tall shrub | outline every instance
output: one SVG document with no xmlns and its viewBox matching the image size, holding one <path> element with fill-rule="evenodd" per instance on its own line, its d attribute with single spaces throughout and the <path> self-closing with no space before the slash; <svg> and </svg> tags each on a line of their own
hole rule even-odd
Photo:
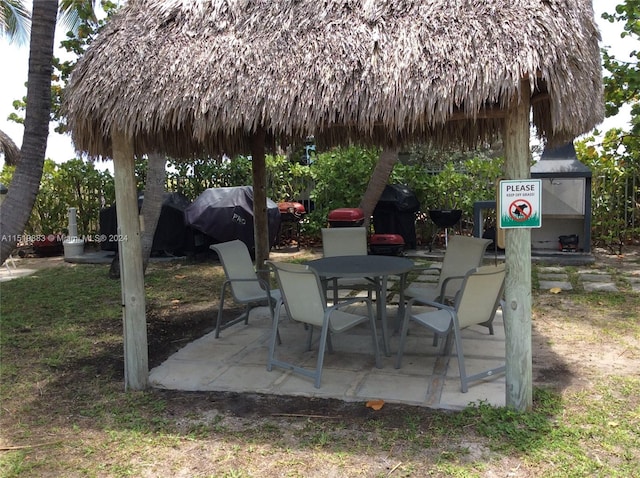
<svg viewBox="0 0 640 478">
<path fill-rule="evenodd" d="M 592 240 L 597 244 L 608 248 L 613 252 L 620 253 L 623 246 L 640 236 L 640 167 L 634 157 L 633 150 L 628 150 L 619 141 L 620 130 L 610 130 L 605 135 L 599 149 L 594 143 L 596 138 L 590 137 L 576 143 L 577 158 L 592 170 Z"/>
<path fill-rule="evenodd" d="M 308 222 L 305 226 L 305 232 L 314 235 L 319 235 L 319 229 L 327 224 L 329 212 L 337 208 L 354 207 L 358 206 L 366 188 L 379 155 L 379 150 L 351 146 L 336 148 L 326 152 L 318 154 L 311 166 L 311 173 L 314 183 L 314 187 L 311 196 L 315 204 L 315 209 L 308 217 Z"/>
<path fill-rule="evenodd" d="M 104 205 L 113 203 L 115 194 L 112 175 L 107 171 L 98 171 L 92 163 L 76 159 L 59 164 L 47 158 L 44 164 L 43 173 L 38 194 L 31 215 L 24 232 L 28 235 L 66 234 L 68 226 L 68 210 L 71 206 L 77 209 L 77 218 L 78 234 L 84 236 L 93 235 L 99 233 L 99 211 Z M 13 168 L 5 167 L 0 176 L 2 183 L 11 187 L 11 180 L 13 173 Z"/>
</svg>

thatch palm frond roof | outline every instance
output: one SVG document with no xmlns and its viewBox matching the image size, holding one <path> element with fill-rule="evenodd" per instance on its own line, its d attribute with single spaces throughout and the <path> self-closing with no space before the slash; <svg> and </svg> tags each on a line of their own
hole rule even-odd
<svg viewBox="0 0 640 478">
<path fill-rule="evenodd" d="M 262 127 L 275 140 L 314 135 L 319 145 L 352 141 L 383 145 L 414 140 L 473 144 L 501 133 L 503 112 L 518 92 L 523 78 L 531 82 L 535 127 L 549 141 L 562 141 L 590 130 L 603 119 L 602 76 L 597 32 L 590 0 L 191 0 L 132 0 L 111 20 L 75 68 L 67 94 L 66 111 L 76 147 L 93 155 L 111 156 L 110 132 L 117 128 L 134 138 L 136 153 L 160 151 L 179 157 L 208 153 L 246 151 L 251 134 Z"/>
<path fill-rule="evenodd" d="M 15 143 L 7 134 L 0 130 L 0 154 L 4 155 L 4 160 L 6 164 L 12 166 L 16 166 L 20 159 L 21 151 Z"/>
</svg>

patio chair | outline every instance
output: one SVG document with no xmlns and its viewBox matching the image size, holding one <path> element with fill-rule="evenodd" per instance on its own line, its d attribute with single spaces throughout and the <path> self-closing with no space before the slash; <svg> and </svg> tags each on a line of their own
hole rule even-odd
<svg viewBox="0 0 640 478">
<path fill-rule="evenodd" d="M 365 227 L 333 227 L 333 228 L 321 228 L 323 251 L 323 257 L 330 257 L 352 255 L 367 255 L 367 233 Z M 372 294 L 373 286 L 372 282 L 364 278 L 340 278 L 325 282 L 327 291 L 333 291 L 333 302 L 335 305 L 338 301 L 338 291 L 341 289 L 347 289 L 362 288 L 367 290 L 368 299 L 372 299 Z"/>
<path fill-rule="evenodd" d="M 447 336 L 441 348 L 444 355 L 451 353 L 452 334 L 455 344 L 461 383 L 461 392 L 466 393 L 470 382 L 489 377 L 504 372 L 504 365 L 469 376 L 466 373 L 461 330 L 472 325 L 482 325 L 487 322 L 493 321 L 496 311 L 501 302 L 504 287 L 505 273 L 505 264 L 476 267 L 465 275 L 461 288 L 457 296 L 453 307 L 432 301 L 415 298 L 409 301 L 403 322 L 396 364 L 396 368 L 400 368 L 404 351 L 409 325 L 412 321 L 434 332 L 436 336 Z M 430 306 L 436 309 L 424 313 L 412 314 L 412 308 L 416 303 Z"/>
<path fill-rule="evenodd" d="M 438 280 L 437 284 L 421 285 L 412 284 L 405 291 L 405 297 L 417 297 L 442 303 L 446 300 L 452 300 L 460 287 L 464 276 L 471 269 L 481 265 L 487 248 L 492 240 L 459 235 L 455 235 L 450 238 L 442 263 L 425 268 L 414 270 L 426 271 L 430 270 L 438 272 Z"/>
<path fill-rule="evenodd" d="M 211 245 L 210 249 L 216 251 L 224 270 L 226 278 L 222 286 L 215 332 L 215 338 L 219 338 L 220 331 L 225 329 L 242 321 L 248 324 L 249 314 L 254 307 L 268 303 L 270 310 L 272 321 L 274 316 L 274 304 L 282 298 L 279 290 L 270 288 L 268 283 L 257 276 L 248 248 L 241 240 L 234 240 L 228 242 Z M 238 317 L 222 325 L 222 318 L 227 287 L 229 288 L 232 296 L 235 301 L 246 306 L 245 311 Z"/>
<path fill-rule="evenodd" d="M 333 352 L 330 334 L 336 334 L 344 332 L 364 322 L 369 322 L 376 368 L 381 368 L 380 356 L 373 307 L 371 301 L 367 298 L 355 298 L 327 307 L 324 290 L 319 277 L 313 269 L 305 265 L 288 263 L 279 263 L 268 261 L 275 273 L 282 295 L 283 300 L 278 302 L 275 313 L 269 351 L 267 370 L 271 371 L 274 365 L 314 379 L 314 388 L 320 388 L 325 349 Z M 318 346 L 318 355 L 315 369 L 312 370 L 301 366 L 279 360 L 275 356 L 276 341 L 278 333 L 278 326 L 283 304 L 290 319 L 300 322 L 308 326 L 307 350 L 311 350 L 313 328 L 318 327 L 321 331 Z M 365 315 L 347 312 L 343 308 L 359 302 L 364 302 L 367 306 L 367 311 Z"/>
</svg>

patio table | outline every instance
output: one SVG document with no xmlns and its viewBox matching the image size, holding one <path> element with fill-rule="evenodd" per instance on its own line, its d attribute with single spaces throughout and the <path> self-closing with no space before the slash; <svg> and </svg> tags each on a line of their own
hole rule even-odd
<svg viewBox="0 0 640 478">
<path fill-rule="evenodd" d="M 403 257 L 375 255 L 359 255 L 355 256 L 343 256 L 327 257 L 307 262 L 307 265 L 314 269 L 321 278 L 328 280 L 339 278 L 365 278 L 372 281 L 376 287 L 376 299 L 377 315 L 382 324 L 383 345 L 386 357 L 391 355 L 390 351 L 386 309 L 386 301 L 388 277 L 392 275 L 400 275 L 400 305 L 404 300 L 404 292 L 407 274 L 414 266 L 412 261 Z"/>
</svg>

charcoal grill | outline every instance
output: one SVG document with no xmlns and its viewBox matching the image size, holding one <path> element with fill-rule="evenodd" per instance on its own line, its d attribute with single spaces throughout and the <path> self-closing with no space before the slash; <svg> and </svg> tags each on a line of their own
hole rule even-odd
<svg viewBox="0 0 640 478">
<path fill-rule="evenodd" d="M 433 210 L 429 210 L 429 216 L 436 226 L 444 229 L 445 237 L 445 249 L 448 244 L 448 228 L 454 226 L 461 220 L 462 210 L 458 209 L 442 210 L 444 209 L 435 209 Z M 433 237 L 430 246 L 430 252 L 432 249 L 433 243 L 438 233 L 437 231 Z"/>
<path fill-rule="evenodd" d="M 296 202 L 278 202 L 278 207 L 281 217 L 281 223 L 278 243 L 281 243 L 286 240 L 290 242 L 294 240 L 299 248 L 300 240 L 300 229 L 301 223 L 306 213 L 304 206 L 300 203 Z"/>
</svg>

